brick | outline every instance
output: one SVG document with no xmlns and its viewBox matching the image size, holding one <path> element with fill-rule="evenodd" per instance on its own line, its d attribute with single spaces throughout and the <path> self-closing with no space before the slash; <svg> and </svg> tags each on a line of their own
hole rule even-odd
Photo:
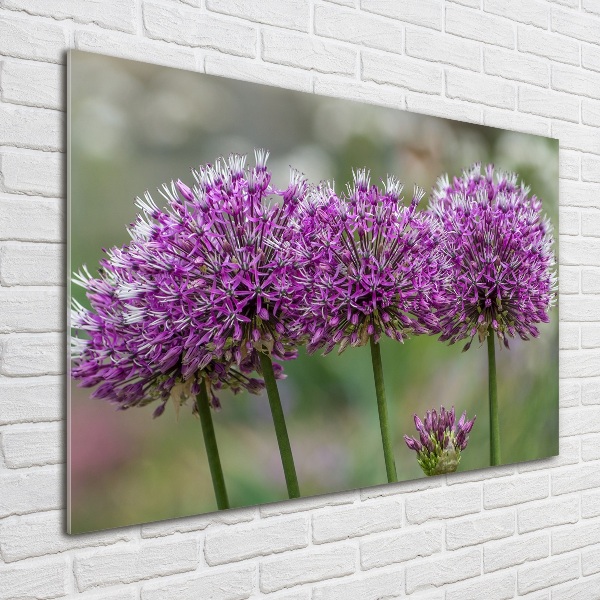
<svg viewBox="0 0 600 600">
<path fill-rule="evenodd" d="M 257 511 L 255 507 L 247 507 L 230 511 L 223 511 L 184 518 L 180 518 L 166 521 L 151 523 L 142 525 L 141 532 L 141 538 L 163 537 L 180 533 L 185 533 L 204 530 L 212 526 L 227 525 L 249 522 L 255 518 Z"/>
<path fill-rule="evenodd" d="M 552 13 L 552 30 L 570 37 L 591 43 L 600 44 L 600 20 L 594 18 L 582 13 L 562 10 L 557 10 Z"/>
<path fill-rule="evenodd" d="M 562 294 L 575 294 L 579 293 L 580 284 L 579 283 L 580 278 L 579 269 L 575 267 L 570 267 L 564 266 L 560 268 L 559 293 Z"/>
<path fill-rule="evenodd" d="M 64 462 L 64 455 L 62 447 L 62 440 L 64 433 L 62 425 L 57 423 L 34 426 L 16 426 L 2 430 L 0 438 L 6 466 L 10 468 L 18 468 L 56 464 Z"/>
<path fill-rule="evenodd" d="M 581 348 L 596 348 L 600 347 L 600 324 L 589 323 L 582 327 L 581 336 Z"/>
<path fill-rule="evenodd" d="M 139 596 L 136 590 L 129 588 L 131 589 L 122 589 L 112 592 L 103 591 L 99 593 L 92 592 L 88 593 L 78 594 L 78 600 L 138 600 Z"/>
<path fill-rule="evenodd" d="M 571 469 L 566 470 L 552 474 L 552 495 L 558 495 L 600 487 L 600 469 L 595 465 L 581 467 L 575 470 Z"/>
<path fill-rule="evenodd" d="M 352 100 L 374 105 L 387 106 L 398 109 L 404 109 L 404 97 L 402 91 L 392 86 L 380 85 L 362 82 L 354 82 L 352 86 L 348 88 L 348 81 L 346 78 L 321 75 L 314 75 L 314 93 L 327 96 L 337 97 L 349 100 Z"/>
<path fill-rule="evenodd" d="M 265 30 L 262 34 L 262 56 L 265 61 L 324 73 L 343 74 L 349 75 L 355 73 L 356 67 L 356 49 L 305 35 L 293 34 L 276 30 Z"/>
<path fill-rule="evenodd" d="M 512 51 L 507 51 L 502 49 L 489 47 L 485 49 L 484 56 L 484 69 L 486 73 L 539 86 L 548 87 L 550 82 L 550 78 L 548 66 L 540 59 Z"/>
<path fill-rule="evenodd" d="M 402 27 L 393 21 L 379 18 L 354 10 L 339 9 L 324 5 L 316 5 L 314 16 L 315 23 L 314 28 L 317 35 L 365 46 L 397 53 L 402 53 L 403 41 Z"/>
<path fill-rule="evenodd" d="M 585 11 L 589 12 L 596 15 L 600 15 L 600 6 L 596 0 L 581 0 L 581 8 Z"/>
<path fill-rule="evenodd" d="M 422 478 L 415 480 L 389 484 L 380 485 L 360 490 L 360 498 L 363 500 L 403 494 L 411 494 L 415 492 L 437 488 L 442 488 L 442 478 L 433 477 L 431 478 Z"/>
<path fill-rule="evenodd" d="M 600 516 L 600 491 L 592 491 L 594 492 L 585 493 L 581 495 L 581 515 L 583 519 L 598 517 Z"/>
<path fill-rule="evenodd" d="M 3 7 L 24 11 L 28 14 L 46 16 L 55 19 L 72 19 L 79 23 L 92 23 L 103 27 L 125 31 L 131 33 L 135 32 L 136 9 L 134 0 L 88 0 L 84 2 L 77 0 L 4 0 Z"/>
<path fill-rule="evenodd" d="M 64 70 L 62 66 L 45 63 L 25 61 L 6 60 L 1 63 L 0 73 L 1 89 L 0 97 L 3 101 L 15 104 L 38 107 L 64 110 L 63 85 Z"/>
<path fill-rule="evenodd" d="M 575 408 L 566 409 L 560 411 L 560 436 L 579 435 L 584 435 L 587 433 L 597 433 L 600 429 L 598 424 L 600 417 L 600 407 L 594 406 L 595 407 Z"/>
<path fill-rule="evenodd" d="M 398 598 L 403 595 L 403 582 L 402 571 L 396 571 L 376 574 L 367 576 L 361 579 L 315 587 L 313 593 L 312 600 L 377 600 Z"/>
<path fill-rule="evenodd" d="M 600 49 L 593 46 L 583 45 L 581 51 L 582 57 L 582 66 L 587 69 L 589 69 L 600 72 Z"/>
<path fill-rule="evenodd" d="M 559 323 L 559 349 L 578 349 L 580 345 L 580 327 L 578 323 Z"/>
<path fill-rule="evenodd" d="M 245 600 L 251 596 L 253 588 L 253 578 L 255 567 L 251 566 L 233 570 L 229 569 L 220 571 L 211 569 L 207 572 L 202 570 L 192 576 L 179 576 L 147 583 L 141 587 L 141 600 L 165 600 L 165 598 L 176 598 L 180 600 L 197 600 L 201 599 L 220 600 Z"/>
<path fill-rule="evenodd" d="M 582 383 L 582 404 L 587 405 L 595 405 L 600 404 L 600 380 L 588 380 L 583 382 Z"/>
<path fill-rule="evenodd" d="M 579 235 L 580 231 L 580 211 L 564 208 L 560 210 L 560 218 L 559 231 L 560 235 Z M 587 214 L 584 220 L 584 224 L 587 219 Z"/>
<path fill-rule="evenodd" d="M 600 435 L 583 438 L 581 441 L 581 457 L 583 461 L 600 460 Z"/>
<path fill-rule="evenodd" d="M 499 128 L 505 130 L 511 130 L 535 135 L 548 136 L 550 131 L 550 122 L 546 119 L 539 118 L 509 110 L 504 110 L 489 108 L 484 108 L 484 124 L 493 127 Z"/>
<path fill-rule="evenodd" d="M 552 123 L 552 136 L 560 139 L 560 148 L 572 149 L 595 154 L 600 154 L 600 138 L 597 127 L 589 127 L 582 125 L 575 125 L 565 122 L 557 121 Z"/>
<path fill-rule="evenodd" d="M 44 288 L 8 288 L 0 287 L 0 313 L 3 317 L 0 327 L 0 333 L 24 332 L 28 333 L 54 331 L 62 330 L 64 317 L 61 310 L 64 305 L 64 298 L 61 290 Z"/>
<path fill-rule="evenodd" d="M 0 378 L 0 396 L 2 400 L 0 404 L 0 425 L 14 423 L 22 423 L 50 421 L 57 421 L 63 418 L 64 383 L 63 378 L 53 377 L 40 377 L 19 379 L 15 378 Z"/>
<path fill-rule="evenodd" d="M 336 506 L 353 503 L 356 499 L 356 492 L 347 492 L 317 497 L 311 497 L 289 500 L 260 506 L 259 510 L 262 517 L 270 517 L 288 514 L 294 514 L 298 512 L 317 509 L 329 506 Z"/>
<path fill-rule="evenodd" d="M 581 105 L 582 121 L 584 124 L 589 125 L 593 127 L 600 127 L 600 103 L 593 100 L 582 99 Z"/>
<path fill-rule="evenodd" d="M 574 582 L 558 588 L 553 588 L 552 593 L 552 600 L 591 600 L 598 591 L 598 582 L 596 578 L 592 580 L 583 580 Z"/>
<path fill-rule="evenodd" d="M 548 476 L 544 474 L 540 475 L 524 476 L 484 484 L 484 507 L 488 509 L 514 505 L 545 498 L 549 495 L 549 487 Z"/>
<path fill-rule="evenodd" d="M 230 54 L 241 56 L 255 57 L 257 49 L 257 35 L 254 27 L 223 19 L 195 10 L 183 8 L 179 5 L 164 5 L 145 2 L 143 9 L 144 26 L 147 34 L 150 38 L 163 40 L 193 47 L 209 48 Z"/>
<path fill-rule="evenodd" d="M 597 548 L 592 548 L 588 550 L 581 553 L 582 571 L 582 575 L 587 576 L 592 575 L 600 572 L 600 553 Z"/>
<path fill-rule="evenodd" d="M 600 353 L 595 350 L 585 350 L 573 351 L 567 350 L 561 352 L 561 360 L 559 364 L 559 377 L 591 377 L 600 376 Z"/>
<path fill-rule="evenodd" d="M 491 79 L 485 76 L 472 74 L 461 71 L 448 71 L 446 75 L 446 92 L 449 97 L 480 103 L 501 108 L 514 108 L 516 95 L 514 85 L 498 79 Z"/>
<path fill-rule="evenodd" d="M 549 32 L 535 30 L 519 26 L 517 32 L 517 49 L 521 52 L 530 53 L 541 57 L 550 59 L 551 61 L 575 65 L 579 65 L 579 44 L 575 41 L 559 37 Z"/>
<path fill-rule="evenodd" d="M 566 238 L 561 241 L 561 254 L 560 256 L 561 264 L 571 265 L 580 264 L 586 266 L 592 266 L 598 264 L 598 257 L 600 257 L 600 243 L 597 238 Z M 582 271 L 582 282 L 585 282 L 585 274 L 589 271 Z M 584 293 L 594 293 L 588 291 L 584 288 Z M 578 262 L 576 256 L 580 256 L 580 260 Z"/>
<path fill-rule="evenodd" d="M 568 150 L 561 150 L 559 154 L 559 178 L 566 179 L 578 180 L 580 172 L 580 154 L 576 152 Z M 562 227 L 565 216 L 574 219 L 574 217 L 566 211 L 560 211 L 560 221 L 559 226 Z M 568 231 L 569 228 L 564 228 L 559 232 Z M 576 215 L 578 214 L 573 211 L 569 211 Z"/>
<path fill-rule="evenodd" d="M 581 158 L 581 176 L 582 180 L 591 182 L 600 183 L 600 157 L 596 157 L 592 155 L 587 155 L 583 154 Z M 600 236 L 600 230 L 596 227 L 593 232 L 596 235 Z M 585 229 L 592 230 L 589 226 Z"/>
<path fill-rule="evenodd" d="M 366 503 L 348 508 L 336 509 L 332 511 L 324 511 L 312 516 L 312 528 L 313 542 L 318 543 L 331 542 L 394 529 L 401 527 L 403 518 L 402 503 L 397 501 L 382 503 Z"/>
<path fill-rule="evenodd" d="M 515 528 L 515 516 L 513 511 L 502 512 L 473 517 L 458 521 L 449 522 L 446 526 L 446 547 L 450 550 L 455 550 L 469 546 L 482 544 L 487 541 L 499 539 L 513 535 Z"/>
<path fill-rule="evenodd" d="M 31 36 L 31 18 L 12 18 L 3 13 L 0 19 L 0 55 L 58 63 L 63 63 L 64 50 L 67 46 L 66 33 L 59 24 L 36 21 L 35 28 L 35 36 Z"/>
<path fill-rule="evenodd" d="M 369 538 L 362 541 L 360 545 L 361 565 L 363 569 L 371 569 L 397 563 L 402 563 L 419 557 L 423 558 L 442 551 L 443 530 L 440 526 L 426 528 L 422 527 L 409 529 L 389 535 Z"/>
<path fill-rule="evenodd" d="M 559 554 L 576 550 L 591 545 L 600 544 L 600 522 L 592 523 L 587 522 L 579 525 L 571 526 L 552 531 L 551 540 L 552 554 Z"/>
<path fill-rule="evenodd" d="M 361 0 L 361 10 L 371 12 L 391 18 L 397 21 L 414 24 L 429 28 L 440 30 L 442 29 L 443 8 L 443 3 L 438 0 L 422 0 L 418 3 L 408 2 L 396 2 L 393 0 Z"/>
<path fill-rule="evenodd" d="M 526 594 L 535 591 L 553 586 L 570 580 L 575 579 L 579 576 L 579 556 L 568 556 L 549 560 L 529 566 L 522 567 L 518 570 L 517 579 L 517 589 L 519 594 Z"/>
<path fill-rule="evenodd" d="M 581 398 L 581 385 L 579 381 L 575 380 L 561 380 L 559 383 L 559 397 L 560 407 L 563 408 L 578 406 Z"/>
<path fill-rule="evenodd" d="M 408 109 L 414 112 L 452 119 L 475 123 L 481 123 L 481 108 L 472 104 L 459 101 L 450 101 L 444 98 L 430 95 L 411 93 L 406 95 L 406 104 Z"/>
<path fill-rule="evenodd" d="M 227 15 L 239 17 L 245 20 L 286 28 L 304 31 L 308 31 L 308 26 L 310 14 L 310 5 L 309 0 L 260 0 L 260 2 L 243 0 L 207 0 L 206 5 L 209 10 Z"/>
<path fill-rule="evenodd" d="M 524 87 L 519 88 L 518 103 L 518 109 L 521 111 L 547 117 L 571 121 L 575 123 L 579 121 L 579 102 L 578 98 L 565 94 L 554 93 L 534 88 Z"/>
<path fill-rule="evenodd" d="M 481 574 L 481 549 L 473 549 L 466 552 L 454 552 L 446 554 L 440 558 L 428 559 L 407 565 L 406 570 L 406 589 L 408 594 L 433 587 L 438 587 L 477 576 Z"/>
<path fill-rule="evenodd" d="M 559 181 L 559 193 L 562 206 L 576 206 L 586 208 L 597 208 L 597 203 L 594 203 L 593 198 L 596 197 L 600 189 L 600 186 L 594 184 L 577 182 L 566 180 Z"/>
<path fill-rule="evenodd" d="M 578 499 L 574 498 L 570 498 L 565 500 L 553 500 L 525 507 L 520 507 L 518 511 L 518 530 L 520 534 L 527 533 L 538 530 L 576 522 L 578 521 L 579 505 Z"/>
<path fill-rule="evenodd" d="M 322 549 L 312 549 L 308 551 L 294 552 L 282 558 L 264 560 L 260 566 L 260 588 L 262 592 L 267 593 L 305 583 L 317 582 L 326 579 L 340 577 L 354 573 L 356 560 L 356 549 L 349 545 L 339 545 L 332 548 Z"/>
<path fill-rule="evenodd" d="M 205 72 L 212 75 L 225 76 L 231 78 L 306 92 L 311 91 L 311 75 L 301 70 L 261 63 L 251 60 L 241 58 L 225 57 L 218 55 L 208 55 L 205 59 Z M 344 83 L 347 87 L 347 79 Z"/>
<path fill-rule="evenodd" d="M 63 268 L 62 260 L 65 250 L 64 245 L 57 244 L 9 242 L 2 245 L 0 249 L 0 281 L 4 286 L 51 285 L 59 285 L 64 284 L 66 278 Z M 54 292 L 54 290 L 46 290 L 46 292 Z"/>
<path fill-rule="evenodd" d="M 110 33 L 94 30 L 75 31 L 75 45 L 78 50 L 93 52 L 128 59 L 192 70 L 196 70 L 196 58 L 194 50 L 126 34 Z"/>
<path fill-rule="evenodd" d="M 515 36 L 514 25 L 506 20 L 479 11 L 475 11 L 452 5 L 446 6 L 446 14 L 445 31 L 458 36 L 508 48 L 515 48 L 514 40 Z"/>
<path fill-rule="evenodd" d="M 599 99 L 600 97 L 600 74 L 594 74 L 580 68 L 577 68 L 566 65 L 552 65 L 552 87 L 557 90 L 561 91 L 565 91 L 571 94 Z"/>
<path fill-rule="evenodd" d="M 62 478 L 56 466 L 49 467 L 31 468 L 27 470 L 18 472 L 0 471 L 0 488 L 3 492 L 0 496 L 0 519 L 12 515 L 19 515 L 46 510 L 58 509 L 63 499 Z"/>
<path fill-rule="evenodd" d="M 31 561 L 17 565 L 3 566 L 0 570 L 0 600 L 43 600 L 66 596 L 68 592 L 68 563 L 66 558 L 49 559 Z"/>
<path fill-rule="evenodd" d="M 309 527 L 307 518 L 298 518 L 296 519 L 262 523 L 258 525 L 242 526 L 220 530 L 206 536 L 204 551 L 207 563 L 212 566 L 275 553 L 307 547 L 309 540 Z"/>
<path fill-rule="evenodd" d="M 0 156 L 0 164 L 2 168 L 4 190 L 11 192 L 18 192 L 27 194 L 56 197 L 62 195 L 64 176 L 64 156 L 56 152 L 31 151 L 23 152 L 1 151 Z"/>
<path fill-rule="evenodd" d="M 591 268 L 587 268 L 582 270 L 581 274 L 582 282 L 582 292 L 585 294 L 591 294 L 600 293 L 600 269 Z"/>
<path fill-rule="evenodd" d="M 186 539 L 175 542 L 161 543 L 152 542 L 143 544 L 139 547 L 129 547 L 97 551 L 87 555 L 78 554 L 74 560 L 74 570 L 76 582 L 80 592 L 96 586 L 104 586 L 120 583 L 130 583 L 152 577 L 171 575 L 195 570 L 199 565 L 198 545 L 196 539 Z"/>
<path fill-rule="evenodd" d="M 66 355 L 64 334 L 52 333 L 41 333 L 39 334 L 21 334 L 9 336 L 3 344 L 0 360 L 0 374 L 11 376 L 57 375 L 65 372 L 64 358 Z"/>
<path fill-rule="evenodd" d="M 579 298 L 571 297 L 561 298 L 560 303 L 561 319 L 565 321 L 595 321 L 598 309 L 600 308 L 600 298 L 588 297 Z M 585 325 L 584 329 L 589 326 Z"/>
<path fill-rule="evenodd" d="M 537 2 L 530 0 L 526 2 L 522 2 L 522 0 L 484 0 L 483 5 L 484 11 L 489 12 L 504 17 L 510 14 L 510 18 L 521 23 L 547 29 L 549 17 L 550 12 L 549 7 L 541 2 Z"/>
<path fill-rule="evenodd" d="M 90 534 L 68 536 L 64 534 L 64 518 L 61 510 L 37 514 L 15 517 L 8 517 L 0 522 L 0 550 L 3 560 L 8 563 L 25 559 L 64 552 L 70 550 L 93 546 L 105 546 L 121 541 L 131 540 L 133 536 L 133 530 L 117 529 L 107 532 L 97 532 Z"/>
<path fill-rule="evenodd" d="M 481 51 L 476 43 L 456 37 L 424 29 L 406 29 L 406 54 L 409 56 L 434 62 L 440 62 L 479 72 L 481 63 Z"/>
<path fill-rule="evenodd" d="M 485 544 L 483 552 L 484 571 L 487 573 L 509 568 L 531 561 L 536 561 L 545 558 L 549 556 L 549 538 L 548 534 L 536 534 L 534 535 L 520 535 L 511 539 L 497 543 Z"/>
<path fill-rule="evenodd" d="M 22 147 L 43 150 L 58 150 L 62 145 L 62 135 L 64 127 L 64 114 L 58 111 L 45 109 L 8 105 L 0 105 L 0 120 L 3 126 L 0 130 L 0 145 Z"/>
<path fill-rule="evenodd" d="M 385 56 L 365 51 L 362 55 L 362 65 L 361 72 L 363 80 L 372 81 L 378 83 L 395 85 L 409 90 L 434 94 L 440 94 L 442 87 L 442 69 L 436 66 L 425 64 L 416 60 L 399 57 Z"/>
<path fill-rule="evenodd" d="M 26 197 L 15 195 L 0 194 L 0 214 L 4 215 L 0 223 L 0 240 L 15 240 L 45 242 L 50 242 L 62 241 L 64 232 L 64 204 L 62 200 L 50 199 L 35 197 Z"/>
<path fill-rule="evenodd" d="M 417 495 L 416 494 L 408 496 L 405 501 L 406 507 L 406 516 L 409 523 L 418 524 L 434 519 L 444 519 L 457 517 L 481 511 L 481 489 L 477 486 L 462 486 L 458 488 L 438 490 Z"/>
<path fill-rule="evenodd" d="M 487 600 L 508 600 L 514 597 L 514 590 L 516 583 L 516 576 L 512 573 L 507 573 L 501 575 L 479 578 L 466 584 L 462 584 L 454 588 L 449 588 L 446 593 L 446 600 L 480 600 L 484 598 Z"/>
</svg>

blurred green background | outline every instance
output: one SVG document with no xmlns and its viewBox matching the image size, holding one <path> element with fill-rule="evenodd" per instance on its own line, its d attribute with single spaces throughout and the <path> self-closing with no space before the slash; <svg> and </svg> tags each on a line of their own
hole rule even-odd
<svg viewBox="0 0 600 600">
<path fill-rule="evenodd" d="M 157 202 L 162 199 L 155 188 L 178 177 L 191 184 L 190 168 L 233 152 L 252 154 L 254 147 L 269 148 L 275 184 L 286 185 L 290 163 L 313 180 L 335 179 L 338 191 L 351 179 L 352 167 L 370 167 L 374 183 L 391 173 L 404 182 L 408 194 L 416 182 L 429 192 L 440 173 L 458 174 L 476 160 L 517 172 L 540 198 L 557 231 L 558 142 L 554 140 L 373 106 L 80 52 L 70 52 L 70 271 L 86 263 L 94 274 L 103 248 L 128 243 L 126 226 L 135 219 L 134 198 L 149 189 Z M 89 399 L 89 392 L 71 384 L 69 432 L 69 497 L 71 531 L 75 533 L 208 512 L 216 509 L 199 423 L 185 408 L 177 421 L 170 405 L 161 419 L 151 419 L 154 406 L 117 413 L 107 402 Z M 279 385 L 302 492 L 311 495 L 381 484 L 386 481 L 369 351 L 367 347 L 326 356 L 301 354 L 298 360 L 284 364 L 288 378 Z M 489 465 L 486 349 L 474 343 L 470 351 L 461 354 L 462 344 L 449 347 L 432 338 L 419 337 L 400 344 L 386 339 L 381 347 L 399 480 L 422 477 L 414 452 L 406 448 L 402 434 L 414 435 L 413 415 L 442 404 L 478 417 L 458 471 L 483 468 Z M 511 341 L 511 351 L 498 351 L 499 394 L 503 461 L 509 463 L 546 457 L 558 453 L 558 313 L 555 307 L 538 341 Z M 285 484 L 266 396 L 222 395 L 223 408 L 214 419 L 231 506 L 243 506 L 286 499 Z M 72 294 L 85 304 L 82 290 L 73 285 Z"/>
</svg>

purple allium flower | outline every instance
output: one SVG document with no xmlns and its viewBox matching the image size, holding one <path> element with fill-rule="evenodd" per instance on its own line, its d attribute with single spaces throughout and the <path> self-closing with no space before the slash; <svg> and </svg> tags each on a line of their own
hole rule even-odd
<svg viewBox="0 0 600 600">
<path fill-rule="evenodd" d="M 105 399 L 124 410 L 133 406 L 143 406 L 156 401 L 160 403 L 154 412 L 155 417 L 162 415 L 168 400 L 172 399 L 177 413 L 187 399 L 198 394 L 203 380 L 206 382 L 212 407 L 218 409 L 220 404 L 215 392 L 228 387 L 236 394 L 243 389 L 256 394 L 262 391 L 264 384 L 261 380 L 250 377 L 230 362 L 212 360 L 202 367 L 192 371 L 183 364 L 185 342 L 190 332 L 177 329 L 171 321 L 156 319 L 133 320 L 129 317 L 133 312 L 160 304 L 159 287 L 161 279 L 158 272 L 144 272 L 143 282 L 155 281 L 157 287 L 131 298 L 126 290 L 139 283 L 137 278 L 143 270 L 130 253 L 131 246 L 109 251 L 107 260 L 102 261 L 100 278 L 93 278 L 85 267 L 74 277 L 74 281 L 86 289 L 92 309 L 87 309 L 74 299 L 71 324 L 75 332 L 72 338 L 72 377 L 80 382 L 81 387 L 96 387 L 92 394 L 93 398 Z M 112 259 L 119 255 L 118 267 Z M 193 412 L 198 412 L 195 402 Z"/>
<path fill-rule="evenodd" d="M 551 223 L 541 214 L 542 202 L 534 195 L 530 196 L 528 187 L 518 182 L 515 174 L 495 172 L 493 165 L 488 165 L 482 175 L 480 165 L 476 164 L 450 183 L 447 176 L 440 178 L 432 196 L 430 211 L 442 222 L 445 232 L 445 249 L 452 264 L 447 281 L 444 306 L 438 312 L 442 333 L 440 340 L 454 343 L 465 338 L 472 338 L 463 350 L 469 349 L 475 334 L 482 343 L 491 330 L 508 348 L 508 338 L 517 335 L 524 340 L 539 336 L 536 324 L 549 321 L 548 312 L 555 301 L 556 277 L 554 270 L 555 258 L 552 250 L 553 240 Z"/>
<path fill-rule="evenodd" d="M 469 434 L 476 419 L 466 420 L 466 410 L 455 424 L 455 410 L 453 406 L 449 412 L 442 406 L 438 415 L 435 409 L 427 411 L 423 422 L 415 413 L 414 418 L 415 426 L 419 435 L 419 439 L 414 438 L 404 435 L 404 439 L 409 449 L 417 451 L 417 460 L 422 469 L 427 476 L 456 472 L 460 460 L 462 451 L 467 447 Z"/>
<path fill-rule="evenodd" d="M 437 289 L 443 254 L 438 251 L 440 228 L 436 220 L 424 212 L 416 212 L 416 206 L 425 193 L 416 187 L 410 206 L 403 205 L 401 196 L 402 186 L 395 178 L 389 176 L 383 192 L 371 185 L 368 170 L 354 172 L 354 182 L 340 198 L 327 182 L 315 187 L 300 204 L 297 226 L 298 271 L 296 276 L 301 289 L 298 304 L 302 309 L 301 331 L 310 339 L 307 348 L 310 353 L 322 347 L 327 354 L 339 343 L 339 353 L 349 346 L 363 346 L 371 336 L 376 343 L 382 334 L 402 342 L 409 334 L 429 333 L 437 329 L 432 307 L 437 303 Z"/>
<path fill-rule="evenodd" d="M 245 168 L 245 156 L 234 155 L 193 172 L 197 183 L 192 190 L 180 180 L 164 186 L 161 192 L 169 204 L 167 210 L 160 210 L 148 193 L 136 202 L 142 213 L 130 228 L 131 244 L 108 251 L 97 280 L 84 270 L 75 280 L 86 288 L 92 311 L 76 304 L 72 326 L 88 335 L 75 340 L 73 376 L 85 386 L 99 385 L 93 395 L 114 401 L 124 408 L 158 399 L 163 403 L 171 396 L 183 399 L 196 393 L 201 377 L 214 389 L 226 387 L 260 393 L 263 383 L 246 375 L 261 368 L 257 350 L 283 360 L 296 356 L 288 325 L 292 311 L 288 221 L 307 186 L 304 178 L 294 171 L 287 189 L 275 190 L 265 164 L 269 153 L 257 150 L 255 168 Z M 273 364 L 277 377 L 282 377 L 282 366 Z"/>
</svg>

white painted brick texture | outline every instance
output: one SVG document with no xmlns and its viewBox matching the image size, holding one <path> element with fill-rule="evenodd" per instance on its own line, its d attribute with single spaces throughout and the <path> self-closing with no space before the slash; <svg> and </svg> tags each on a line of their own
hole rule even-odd
<svg viewBox="0 0 600 600">
<path fill-rule="evenodd" d="M 416 600 L 575 600 L 600 598 L 600 2 L 589 0 L 0 0 L 0 600 L 67 598 L 85 600 L 259 600 L 374 600 L 405 598 Z M 561 322 L 560 387 L 560 456 L 526 464 L 321 497 L 71 537 L 65 535 L 64 355 L 65 149 L 65 54 L 69 47 L 388 106 L 558 138 L 560 142 L 560 314 Z"/>
</svg>

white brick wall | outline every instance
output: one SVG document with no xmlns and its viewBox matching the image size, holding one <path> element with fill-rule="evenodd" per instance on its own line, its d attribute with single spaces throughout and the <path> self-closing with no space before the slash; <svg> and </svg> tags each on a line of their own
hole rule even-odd
<svg viewBox="0 0 600 600">
<path fill-rule="evenodd" d="M 414 600 L 502 600 L 525 596 L 530 600 L 600 599 L 600 2 L 596 0 L 63 0 L 1 0 L 0 5 L 0 600 L 63 598 L 87 600 L 199 600 L 373 600 L 409 597 Z M 64 536 L 64 296 L 65 50 L 74 47 L 124 57 L 531 132 L 560 138 L 561 346 L 561 451 L 557 458 L 428 481 L 422 481 L 75 537 Z"/>
</svg>

